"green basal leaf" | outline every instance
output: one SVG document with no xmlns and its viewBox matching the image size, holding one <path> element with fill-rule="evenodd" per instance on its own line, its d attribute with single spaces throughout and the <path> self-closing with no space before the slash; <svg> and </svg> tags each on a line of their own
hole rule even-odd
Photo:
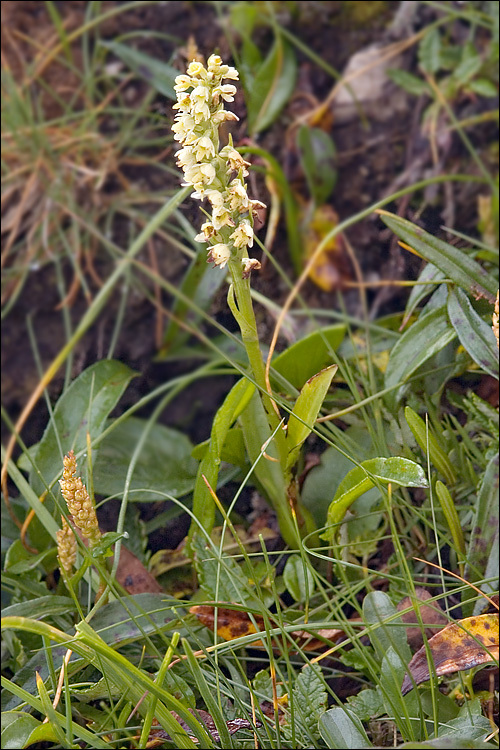
<svg viewBox="0 0 500 750">
<path fill-rule="evenodd" d="M 333 141 L 327 133 L 319 128 L 312 128 L 306 125 L 302 125 L 297 132 L 297 144 L 302 167 L 306 178 L 309 192 L 316 206 L 322 206 L 330 196 L 335 186 L 337 178 L 337 172 L 335 164 L 336 150 Z"/>
<path fill-rule="evenodd" d="M 450 321 L 453 326 L 462 345 L 470 355 L 473 360 L 487 373 L 498 380 L 499 376 L 498 349 L 491 326 L 483 320 L 473 308 L 466 294 L 460 288 L 450 291 L 448 298 L 448 304 L 447 308 Z"/>
<path fill-rule="evenodd" d="M 385 387 L 389 388 L 402 384 L 422 366 L 426 361 L 446 347 L 456 336 L 456 332 L 450 324 L 445 306 L 442 306 L 423 316 L 404 332 L 393 348 L 391 352 L 385 375 Z M 396 389 L 386 396 L 388 405 L 394 410 L 400 397 L 400 392 Z"/>
<path fill-rule="evenodd" d="M 180 497 L 193 490 L 195 481 L 197 465 L 191 454 L 193 446 L 188 437 L 179 431 L 159 424 L 151 424 L 146 420 L 130 417 L 109 433 L 100 445 L 98 455 L 93 467 L 94 489 L 96 493 L 107 496 L 113 495 L 122 496 L 131 460 L 138 443 L 146 430 L 147 435 L 136 463 L 129 484 L 130 502 L 152 502 L 165 499 L 165 494 Z"/>
<path fill-rule="evenodd" d="M 34 491 L 40 495 L 55 479 L 62 471 L 62 456 L 72 449 L 77 453 L 86 449 L 87 431 L 92 441 L 104 430 L 108 415 L 118 402 L 129 382 L 137 374 L 123 363 L 113 360 L 101 360 L 84 371 L 71 384 L 59 399 L 54 410 L 53 419 L 49 423 L 40 442 L 36 453 L 35 466 L 30 475 L 30 483 Z"/>
<path fill-rule="evenodd" d="M 310 333 L 289 347 L 283 352 L 273 359 L 272 365 L 275 370 L 282 375 L 297 389 L 301 389 L 305 383 L 317 373 L 332 364 L 332 354 L 341 344 L 345 336 L 346 326 L 342 324 L 336 324 Z"/>
<path fill-rule="evenodd" d="M 352 710 L 340 706 L 336 706 L 326 711 L 319 719 L 319 729 L 322 737 L 327 747 L 334 749 L 343 750 L 347 749 L 352 750 L 372 747 L 365 730 L 361 721 Z"/>
<path fill-rule="evenodd" d="M 328 526 L 331 527 L 341 521 L 347 510 L 356 498 L 375 485 L 377 480 L 384 484 L 390 483 L 406 487 L 427 487 L 428 483 L 423 469 L 413 461 L 400 457 L 385 458 L 380 457 L 363 461 L 360 466 L 351 470 L 340 484 L 328 510 Z M 333 529 L 329 528 L 323 538 L 331 539 Z"/>
<path fill-rule="evenodd" d="M 484 270 L 475 260 L 458 248 L 431 235 L 407 220 L 385 211 L 378 211 L 381 218 L 392 231 L 426 260 L 432 263 L 444 273 L 445 277 L 453 281 L 465 291 L 479 297 L 483 296 L 493 304 L 496 298 L 497 287 L 497 281 Z"/>
<path fill-rule="evenodd" d="M 287 561 L 283 573 L 284 582 L 287 589 L 296 602 L 304 602 L 312 596 L 314 589 L 314 580 L 312 575 L 307 566 L 306 562 L 298 555 L 291 555 Z"/>
<path fill-rule="evenodd" d="M 297 62 L 294 52 L 290 47 L 281 37 L 277 37 L 268 55 L 253 79 L 247 102 L 249 132 L 254 136 L 271 125 L 278 116 L 294 90 L 297 71 Z"/>
<path fill-rule="evenodd" d="M 427 32 L 419 46 L 418 55 L 421 68 L 428 73 L 432 74 L 437 72 L 441 66 L 440 54 L 441 52 L 441 35 L 438 28 L 434 27 Z"/>
<path fill-rule="evenodd" d="M 189 537 L 191 541 L 200 528 L 210 534 L 215 522 L 215 506 L 214 501 L 205 481 L 204 477 L 214 491 L 216 490 L 222 454 L 228 431 L 237 418 L 246 407 L 254 394 L 255 387 L 245 379 L 241 379 L 233 387 L 214 417 L 208 450 L 200 462 L 197 473 L 193 497 L 193 511 L 194 517 L 189 532 Z"/>
<path fill-rule="evenodd" d="M 288 447 L 288 454 L 286 466 L 287 470 L 291 469 L 297 461 L 301 447 L 313 428 L 334 375 L 337 370 L 337 365 L 331 365 L 310 378 L 304 385 L 294 405 L 292 413 L 289 417 L 286 442 Z"/>
</svg>

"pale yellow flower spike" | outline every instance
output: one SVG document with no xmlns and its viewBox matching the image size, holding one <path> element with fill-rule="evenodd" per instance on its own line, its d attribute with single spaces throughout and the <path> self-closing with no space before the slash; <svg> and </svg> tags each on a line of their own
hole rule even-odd
<svg viewBox="0 0 500 750">
<path fill-rule="evenodd" d="M 56 532 L 58 556 L 61 567 L 70 575 L 76 560 L 77 544 L 75 534 L 67 522 L 65 517 L 61 515 L 62 523 L 62 529 Z"/>
<path fill-rule="evenodd" d="M 60 481 L 61 490 L 75 525 L 81 531 L 83 536 L 88 539 L 91 546 L 97 544 L 101 536 L 96 515 L 95 509 L 86 488 L 81 479 L 76 475 L 77 469 L 76 459 L 72 450 L 63 458 L 63 463 L 64 467 L 62 479 Z"/>
<path fill-rule="evenodd" d="M 190 63 L 185 74 L 177 76 L 174 88 L 177 93 L 177 103 L 173 106 L 177 113 L 172 128 L 175 140 L 179 141 L 182 147 L 177 153 L 177 165 L 182 168 L 184 175 L 184 184 L 194 187 L 193 197 L 200 200 L 208 199 L 211 207 L 210 221 L 203 223 L 202 232 L 195 237 L 196 241 L 208 243 L 208 262 L 223 269 L 231 258 L 243 262 L 243 273 L 248 274 L 259 266 L 257 261 L 251 263 L 246 249 L 252 247 L 254 238 L 252 215 L 263 203 L 249 199 L 244 178 L 248 173 L 248 164 L 233 147 L 232 142 L 220 149 L 218 129 L 223 122 L 238 120 L 237 116 L 224 108 L 225 102 L 233 102 L 236 91 L 235 85 L 222 83 L 223 79 L 238 80 L 238 73 L 235 68 L 224 64 L 219 56 L 213 54 L 208 60 L 206 69 L 198 59 Z"/>
</svg>

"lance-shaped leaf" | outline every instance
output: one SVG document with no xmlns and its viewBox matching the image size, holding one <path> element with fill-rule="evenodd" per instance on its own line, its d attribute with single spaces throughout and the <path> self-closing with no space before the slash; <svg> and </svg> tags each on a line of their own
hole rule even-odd
<svg viewBox="0 0 500 750">
<path fill-rule="evenodd" d="M 462 290 L 458 289 L 451 291 L 448 297 L 448 315 L 461 343 L 474 361 L 487 373 L 498 380 L 498 350 L 493 331 L 490 325 L 483 320 L 473 308 L 467 296 Z"/>
<path fill-rule="evenodd" d="M 304 385 L 297 399 L 288 423 L 287 439 L 288 453 L 286 464 L 286 469 L 290 469 L 296 462 L 302 445 L 311 432 L 331 383 L 333 377 L 337 369 L 336 364 L 322 370 L 307 381 Z"/>
<path fill-rule="evenodd" d="M 379 210 L 377 212 L 385 223 L 392 231 L 426 260 L 432 263 L 444 273 L 446 277 L 450 279 L 467 292 L 471 292 L 477 296 L 482 296 L 494 303 L 498 286 L 497 281 L 490 275 L 474 260 L 467 254 L 458 248 L 431 235 L 409 221 L 385 211 Z"/>
<path fill-rule="evenodd" d="M 202 460 L 198 469 L 193 498 L 193 520 L 189 532 L 189 540 L 192 541 L 193 537 L 199 528 L 205 529 L 209 534 L 212 529 L 215 521 L 215 506 L 211 494 L 203 477 L 205 477 L 211 487 L 216 490 L 222 452 L 228 431 L 231 426 L 252 397 L 255 388 L 245 379 L 241 379 L 233 387 L 216 413 L 212 426 L 209 447 Z"/>
<path fill-rule="evenodd" d="M 428 483 L 423 469 L 413 461 L 400 457 L 385 458 L 379 457 L 364 461 L 360 465 L 349 472 L 339 486 L 328 510 L 328 526 L 333 526 L 341 521 L 350 505 L 361 495 L 369 489 L 378 481 L 384 484 L 390 483 L 406 487 L 427 487 Z M 324 538 L 331 539 L 332 529 L 328 529 Z"/>
<path fill-rule="evenodd" d="M 499 617 L 497 613 L 476 616 L 463 619 L 455 623 L 451 623 L 428 641 L 428 648 L 432 656 L 435 674 L 439 676 L 483 665 L 495 663 L 499 657 Z M 411 691 L 414 686 L 429 680 L 431 675 L 427 658 L 426 649 L 424 645 L 413 657 L 408 666 L 408 673 L 404 679 L 401 690 L 403 695 Z"/>
<path fill-rule="evenodd" d="M 119 58 L 137 75 L 148 82 L 156 91 L 173 100 L 177 99 L 174 89 L 175 79 L 179 72 L 176 68 L 166 63 L 129 46 L 115 41 L 100 41 L 101 46 L 109 50 Z"/>
<path fill-rule="evenodd" d="M 445 306 L 442 306 L 423 316 L 419 320 L 406 330 L 397 342 L 391 352 L 385 375 L 385 387 L 390 388 L 400 383 L 402 384 L 426 362 L 433 356 L 439 352 L 456 337 L 456 333 L 449 321 Z M 386 397 L 391 408 L 395 408 L 398 398 L 398 391 L 394 391 Z"/>
<path fill-rule="evenodd" d="M 252 82 L 247 102 L 249 132 L 254 135 L 269 127 L 279 114 L 294 90 L 297 71 L 297 63 L 293 50 L 281 38 L 277 37 L 269 53 Z"/>
</svg>

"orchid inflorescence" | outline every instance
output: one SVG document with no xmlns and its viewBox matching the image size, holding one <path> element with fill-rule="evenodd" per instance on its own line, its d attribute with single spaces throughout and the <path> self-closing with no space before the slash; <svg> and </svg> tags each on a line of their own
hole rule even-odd
<svg viewBox="0 0 500 750">
<path fill-rule="evenodd" d="M 248 175 L 248 164 L 234 148 L 230 137 L 228 145 L 219 150 L 219 127 L 223 122 L 239 120 L 234 113 L 224 108 L 224 102 L 233 102 L 236 91 L 235 85 L 222 83 L 223 79 L 238 80 L 238 73 L 235 68 L 224 64 L 219 56 L 211 55 L 205 68 L 200 62 L 194 61 L 190 63 L 185 74 L 176 77 L 177 102 L 173 107 L 178 110 L 172 129 L 175 138 L 183 146 L 177 153 L 177 164 L 183 169 L 185 181 L 183 185 L 194 187 L 193 197 L 200 200 L 208 199 L 211 207 L 211 213 L 195 239 L 209 244 L 208 261 L 223 269 L 231 258 L 239 260 L 243 266 L 242 274 L 247 276 L 252 268 L 260 267 L 258 262 L 247 257 L 247 248 L 253 246 L 253 213 L 265 204 L 249 198 L 244 177 Z"/>
</svg>

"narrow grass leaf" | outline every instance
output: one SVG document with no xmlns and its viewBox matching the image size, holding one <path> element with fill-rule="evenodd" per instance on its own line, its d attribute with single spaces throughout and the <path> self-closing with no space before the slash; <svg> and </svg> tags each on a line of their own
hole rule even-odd
<svg viewBox="0 0 500 750">
<path fill-rule="evenodd" d="M 466 553 L 465 541 L 459 517 L 453 500 L 447 488 L 442 482 L 438 480 L 435 486 L 436 494 L 447 523 L 449 530 L 451 534 L 454 546 L 462 559 L 465 557 Z"/>
<path fill-rule="evenodd" d="M 438 440 L 431 430 L 424 421 L 411 407 L 407 406 L 404 413 L 407 423 L 419 446 L 426 456 L 429 452 L 429 457 L 432 465 L 441 473 L 448 483 L 455 484 L 456 480 L 456 476 L 454 468 L 447 455 L 441 447 Z"/>
</svg>

